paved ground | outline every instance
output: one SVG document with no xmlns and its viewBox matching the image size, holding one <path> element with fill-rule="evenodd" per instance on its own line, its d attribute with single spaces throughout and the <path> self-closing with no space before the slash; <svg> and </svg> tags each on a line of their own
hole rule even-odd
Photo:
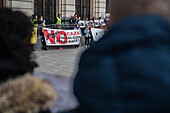
<svg viewBox="0 0 170 113">
<path fill-rule="evenodd" d="M 82 53 L 85 49 L 84 47 L 79 47 L 81 48 L 68 48 L 61 50 L 54 48 L 50 49 L 47 51 L 45 51 L 39 50 L 35 52 L 37 58 L 36 59 L 36 60 L 39 65 L 39 67 L 34 71 L 49 73 L 49 74 L 53 74 L 65 76 L 74 76 L 76 73 L 78 68 L 79 60 L 80 57 Z"/>
</svg>

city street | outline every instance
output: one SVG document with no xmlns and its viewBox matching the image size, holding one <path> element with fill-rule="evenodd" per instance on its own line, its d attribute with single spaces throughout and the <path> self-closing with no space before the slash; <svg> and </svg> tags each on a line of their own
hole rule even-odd
<svg viewBox="0 0 170 113">
<path fill-rule="evenodd" d="M 79 62 L 79 57 L 80 59 L 81 53 L 86 49 L 83 47 L 79 47 L 81 48 L 66 48 L 61 50 L 54 48 L 50 49 L 47 51 L 45 51 L 39 50 L 35 52 L 36 58 L 37 64 L 38 62 L 39 67 L 34 70 L 36 71 L 51 74 L 59 75 L 64 76 L 74 76 L 76 74 Z"/>
</svg>

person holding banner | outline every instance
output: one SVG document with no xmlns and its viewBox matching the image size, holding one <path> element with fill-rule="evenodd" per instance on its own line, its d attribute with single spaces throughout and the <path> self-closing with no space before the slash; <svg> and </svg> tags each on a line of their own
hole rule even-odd
<svg viewBox="0 0 170 113">
<path fill-rule="evenodd" d="M 81 39 L 82 35 L 82 34 L 79 24 L 77 23 L 74 29 L 75 30 L 79 30 L 81 36 L 80 39 L 80 43 L 81 45 L 82 37 Z M 74 46 L 78 48 L 80 46 L 78 45 Z"/>
<path fill-rule="evenodd" d="M 75 28 L 74 26 L 74 30 L 79 30 L 81 37 L 82 35 L 82 34 L 79 24 L 76 24 Z"/>
<path fill-rule="evenodd" d="M 90 47 L 89 42 L 90 28 L 89 30 L 90 27 L 88 25 L 87 27 L 84 31 L 85 37 L 85 47 Z"/>
</svg>

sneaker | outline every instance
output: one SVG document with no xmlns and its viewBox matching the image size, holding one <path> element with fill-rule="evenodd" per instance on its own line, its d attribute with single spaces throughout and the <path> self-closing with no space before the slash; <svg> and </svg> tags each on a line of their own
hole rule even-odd
<svg viewBox="0 0 170 113">
<path fill-rule="evenodd" d="M 84 46 L 87 48 L 87 45 Z"/>
</svg>

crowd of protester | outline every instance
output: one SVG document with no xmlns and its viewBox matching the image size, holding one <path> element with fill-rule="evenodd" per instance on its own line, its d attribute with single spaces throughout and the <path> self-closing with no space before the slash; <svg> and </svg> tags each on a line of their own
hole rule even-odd
<svg viewBox="0 0 170 113">
<path fill-rule="evenodd" d="M 71 16 L 71 18 L 69 20 L 71 26 L 75 26 L 74 27 L 70 27 L 74 30 L 79 30 L 82 37 L 85 37 L 85 41 L 83 45 L 85 44 L 85 47 L 90 47 L 90 46 L 93 42 L 93 38 L 91 30 L 91 28 L 99 28 L 103 29 L 103 26 L 106 26 L 106 18 L 104 21 L 100 16 L 97 20 L 94 16 L 90 21 L 87 17 L 84 21 L 80 19 L 81 18 L 76 15 L 78 14 L 73 15 L 75 16 Z M 41 49 L 44 50 L 48 50 L 46 44 L 43 33 L 42 28 L 44 28 L 46 26 L 45 21 L 43 18 L 43 16 L 39 16 L 39 18 L 37 15 L 33 14 L 32 17 L 31 21 L 34 27 L 38 27 L 38 31 L 37 35 L 40 36 L 41 36 L 41 41 L 42 45 Z M 55 27 L 50 26 L 56 29 L 65 29 L 62 26 L 62 19 L 61 14 L 58 14 L 58 15 L 55 20 L 55 25 L 56 23 Z"/>
</svg>

